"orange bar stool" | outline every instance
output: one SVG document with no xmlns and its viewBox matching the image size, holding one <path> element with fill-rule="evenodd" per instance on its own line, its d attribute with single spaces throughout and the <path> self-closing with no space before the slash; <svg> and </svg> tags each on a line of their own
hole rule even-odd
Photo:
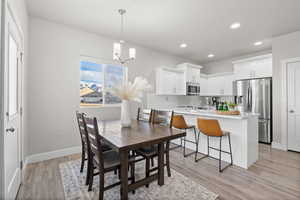
<svg viewBox="0 0 300 200">
<path fill-rule="evenodd" d="M 219 172 L 221 172 L 225 169 L 233 164 L 232 153 L 230 136 L 230 132 L 224 131 L 221 130 L 218 120 L 206 119 L 198 118 L 197 121 L 197 125 L 200 132 L 207 136 L 207 141 L 208 151 L 207 155 L 196 161 L 198 161 L 206 157 L 209 157 L 220 160 L 219 161 Z M 221 166 L 221 159 L 222 153 L 225 153 L 230 154 L 231 161 L 230 164 L 229 164 L 223 168 Z M 212 137 L 219 137 L 220 139 L 219 149 L 212 147 L 209 146 L 209 138 Z M 229 152 L 225 151 L 222 150 L 222 137 L 226 137 L 224 136 L 228 136 L 229 146 Z M 209 155 L 209 150 L 211 149 L 219 151 L 219 158 L 216 158 Z"/>
<path fill-rule="evenodd" d="M 172 127 L 183 130 L 188 131 L 186 130 L 192 129 L 194 133 L 195 139 L 195 141 L 192 141 L 185 138 L 187 137 L 181 138 L 181 148 L 182 146 L 182 141 L 184 145 L 183 148 L 183 153 L 184 157 L 191 156 L 189 155 L 195 154 L 195 162 L 197 161 L 197 157 L 199 142 L 199 132 L 198 135 L 195 126 L 191 126 L 187 125 L 187 124 L 183 116 L 181 115 L 174 115 L 172 119 Z M 186 142 L 188 142 L 192 143 L 196 145 L 195 151 L 192 152 L 188 154 L 186 154 Z"/>
</svg>

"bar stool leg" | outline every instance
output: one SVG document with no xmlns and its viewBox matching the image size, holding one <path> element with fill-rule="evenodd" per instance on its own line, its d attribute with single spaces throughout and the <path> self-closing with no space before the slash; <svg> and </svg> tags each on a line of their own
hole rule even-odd
<svg viewBox="0 0 300 200">
<path fill-rule="evenodd" d="M 186 156 L 186 138 L 185 136 L 183 140 L 184 145 L 183 154 L 185 158 Z"/>
<path fill-rule="evenodd" d="M 199 135 L 200 135 L 199 133 L 197 138 L 197 136 L 196 133 L 197 135 L 196 130 L 197 129 L 193 128 L 194 129 L 195 141 L 196 145 L 195 156 L 195 163 L 197 160 L 198 149 L 199 143 Z"/>
<path fill-rule="evenodd" d="M 221 167 L 221 162 L 222 148 L 222 135 L 220 138 L 220 145 L 219 158 L 219 172 L 222 172 Z"/>
<path fill-rule="evenodd" d="M 209 156 L 209 148 L 210 150 L 209 141 L 209 136 L 207 136 L 207 148 L 208 146 L 207 150 L 208 148 L 207 156 Z"/>
<path fill-rule="evenodd" d="M 231 160 L 231 165 L 233 165 L 232 151 L 231 145 L 231 141 L 230 134 L 228 134 L 229 147 Z"/>
</svg>

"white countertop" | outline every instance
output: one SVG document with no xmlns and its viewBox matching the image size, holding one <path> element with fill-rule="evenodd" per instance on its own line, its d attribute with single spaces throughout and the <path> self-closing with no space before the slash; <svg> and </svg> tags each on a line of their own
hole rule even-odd
<svg viewBox="0 0 300 200">
<path fill-rule="evenodd" d="M 257 117 L 260 115 L 253 113 L 241 113 L 241 115 L 222 115 L 218 114 L 213 110 L 190 110 L 184 109 L 177 108 L 173 109 L 158 109 L 161 110 L 166 110 L 171 111 L 169 110 L 174 110 L 174 112 L 178 114 L 189 115 L 194 115 L 207 117 L 216 118 L 234 119 L 240 120 L 244 119 L 248 119 L 250 117 Z M 149 112 L 150 114 L 150 110 L 149 108 Z"/>
</svg>

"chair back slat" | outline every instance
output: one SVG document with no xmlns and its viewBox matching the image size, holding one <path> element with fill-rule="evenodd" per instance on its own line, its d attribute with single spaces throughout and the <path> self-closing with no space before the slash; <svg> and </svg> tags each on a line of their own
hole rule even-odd
<svg viewBox="0 0 300 200">
<path fill-rule="evenodd" d="M 98 163 L 101 170 L 103 170 L 104 167 L 103 158 L 102 146 L 101 137 L 99 133 L 97 120 L 94 116 L 94 118 L 83 116 L 84 123 L 86 124 L 86 128 L 88 137 L 89 146 L 91 151 L 94 155 L 95 157 L 96 155 L 100 163 Z"/>
<path fill-rule="evenodd" d="M 173 111 L 156 110 L 154 110 L 152 116 L 152 123 L 155 124 L 159 124 L 167 126 L 169 126 L 171 129 L 172 125 L 172 121 L 174 113 Z"/>
<path fill-rule="evenodd" d="M 83 115 L 85 114 L 81 113 L 78 113 L 80 112 L 76 111 L 76 116 L 78 124 L 79 130 L 80 135 L 82 144 L 83 146 L 87 146 L 87 138 L 86 140 L 87 134 L 86 135 L 85 125 L 83 119 Z"/>
<path fill-rule="evenodd" d="M 139 121 L 144 121 L 151 122 L 153 117 L 152 118 L 153 113 L 153 109 L 150 110 L 150 113 L 149 113 L 144 110 L 140 108 L 138 108 L 137 119 Z"/>
</svg>

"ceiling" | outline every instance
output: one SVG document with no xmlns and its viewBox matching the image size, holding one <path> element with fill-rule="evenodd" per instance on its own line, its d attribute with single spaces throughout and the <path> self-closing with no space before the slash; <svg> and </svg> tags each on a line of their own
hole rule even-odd
<svg viewBox="0 0 300 200">
<path fill-rule="evenodd" d="M 120 17 L 117 10 L 124 7 L 127 11 L 125 18 L 125 40 L 136 44 L 182 57 L 203 64 L 212 61 L 224 59 L 264 50 L 271 48 L 272 37 L 300 30 L 300 0 L 27 0 L 28 9 L 31 16 L 39 17 L 60 23 L 70 25 L 92 32 L 113 38 L 119 39 L 120 23 Z M 242 26 L 238 29 L 232 30 L 228 27 L 234 22 L 240 22 Z M 257 47 L 252 44 L 257 41 L 264 41 L 263 45 Z M 185 43 L 189 46 L 183 49 L 178 47 L 181 43 Z M 215 54 L 214 58 L 207 58 L 210 53 Z"/>
</svg>

